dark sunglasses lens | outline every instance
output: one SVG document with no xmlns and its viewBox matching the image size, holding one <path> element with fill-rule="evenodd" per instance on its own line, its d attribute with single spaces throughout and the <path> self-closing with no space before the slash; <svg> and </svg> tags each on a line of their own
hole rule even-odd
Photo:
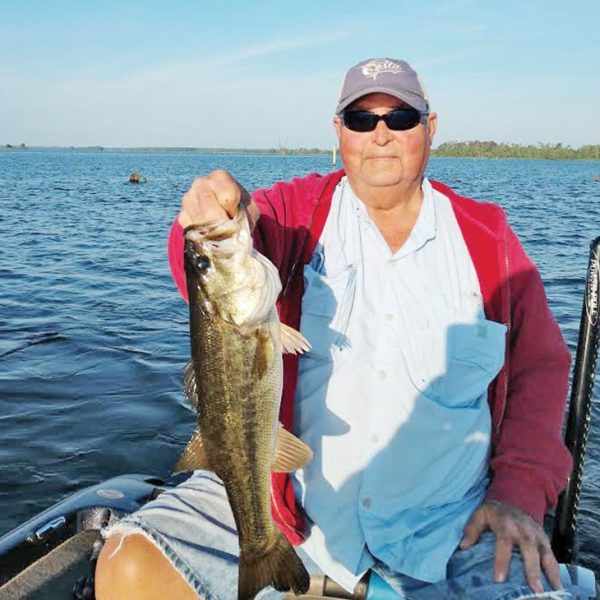
<svg viewBox="0 0 600 600">
<path fill-rule="evenodd" d="M 378 120 L 377 115 L 368 111 L 355 110 L 357 111 L 348 111 L 343 114 L 343 122 L 346 127 L 352 131 L 363 132 L 372 131 L 376 126 Z"/>
<path fill-rule="evenodd" d="M 366 132 L 373 131 L 377 125 L 378 121 L 382 118 L 390 130 L 401 131 L 414 128 L 420 122 L 421 114 L 419 111 L 412 109 L 397 109 L 385 114 L 381 117 L 369 111 L 361 110 L 348 111 L 343 113 L 343 123 L 350 130 L 358 132 Z"/>
<path fill-rule="evenodd" d="M 390 112 L 385 115 L 385 120 L 386 124 L 390 130 L 399 131 L 411 129 L 415 127 L 420 122 L 421 114 L 416 110 L 395 110 Z"/>
</svg>

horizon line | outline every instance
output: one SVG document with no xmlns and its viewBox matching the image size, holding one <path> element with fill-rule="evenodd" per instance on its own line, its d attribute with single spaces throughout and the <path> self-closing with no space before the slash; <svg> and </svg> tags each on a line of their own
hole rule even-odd
<svg viewBox="0 0 600 600">
<path fill-rule="evenodd" d="M 315 146 L 301 146 L 239 147 L 199 146 L 160 145 L 156 146 L 121 145 L 113 146 L 106 146 L 99 144 L 76 145 L 42 144 L 35 144 L 29 145 L 24 142 L 20 144 L 8 144 L 0 145 L 0 150 L 48 149 L 83 150 L 171 150 L 198 151 L 256 151 L 260 152 L 271 151 L 279 152 L 294 151 L 308 151 L 331 152 L 334 147 L 338 153 L 340 147 L 336 144 L 326 148 Z M 520 147 L 544 147 L 561 148 L 574 151 L 590 147 L 598 147 L 600 144 L 583 144 L 579 146 L 574 146 L 560 142 L 548 142 L 524 143 L 489 140 L 452 140 L 443 142 L 435 146 L 430 149 L 434 151 L 445 145 L 490 144 Z"/>
</svg>

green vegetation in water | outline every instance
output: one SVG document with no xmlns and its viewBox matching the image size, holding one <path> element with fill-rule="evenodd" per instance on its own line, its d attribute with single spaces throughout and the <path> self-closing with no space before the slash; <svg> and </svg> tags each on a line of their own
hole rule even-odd
<svg viewBox="0 0 600 600">
<path fill-rule="evenodd" d="M 600 160 L 600 145 L 585 145 L 578 148 L 574 148 L 560 143 L 552 144 L 522 145 L 516 144 L 498 143 L 491 141 L 476 141 L 456 142 L 452 141 L 442 144 L 432 151 L 432 156 L 439 157 L 465 157 L 488 158 L 520 158 Z"/>
</svg>

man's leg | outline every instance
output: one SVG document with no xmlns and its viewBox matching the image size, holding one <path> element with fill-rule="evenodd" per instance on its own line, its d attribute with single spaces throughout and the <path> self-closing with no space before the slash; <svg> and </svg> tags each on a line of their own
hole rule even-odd
<svg viewBox="0 0 600 600">
<path fill-rule="evenodd" d="M 485 532 L 477 544 L 466 550 L 457 549 L 448 562 L 446 580 L 434 583 L 422 582 L 394 573 L 381 564 L 376 567 L 377 572 L 393 587 L 402 591 L 408 600 L 434 600 L 438 599 L 451 600 L 524 600 L 533 599 L 572 600 L 576 597 L 567 590 L 553 591 L 547 579 L 543 578 L 545 594 L 536 596 L 528 586 L 521 557 L 517 549 L 513 550 L 508 577 L 506 583 L 494 583 L 495 535 L 490 532 Z"/>
<path fill-rule="evenodd" d="M 98 560 L 96 576 L 96 587 L 99 600 L 174 598 L 184 600 L 237 598 L 239 542 L 234 520 L 222 482 L 211 472 L 196 472 L 193 476 L 175 488 L 165 492 L 139 510 L 111 526 L 107 540 Z M 263 600 L 279 600 L 285 595 L 270 588 L 264 588 L 257 597 Z"/>
<path fill-rule="evenodd" d="M 167 598 L 176 598 L 180 600 L 198 600 L 199 596 L 160 550 L 143 535 L 134 533 L 126 534 L 117 532 L 109 536 L 100 554 L 96 568 L 95 585 L 96 599 L 101 600 L 121 600 L 125 598 L 132 600 L 163 600 Z"/>
</svg>

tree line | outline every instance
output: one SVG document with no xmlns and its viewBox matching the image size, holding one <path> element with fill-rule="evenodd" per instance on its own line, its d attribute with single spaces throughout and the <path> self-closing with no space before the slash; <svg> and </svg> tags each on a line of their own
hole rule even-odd
<svg viewBox="0 0 600 600">
<path fill-rule="evenodd" d="M 442 144 L 432 150 L 432 156 L 437 157 L 511 158 L 563 159 L 600 160 L 600 145 L 586 145 L 576 148 L 561 143 L 551 144 L 524 145 L 511 143 L 499 143 L 492 141 L 467 141 L 461 142 L 451 141 Z M 184 151 L 206 154 L 249 154 L 288 155 L 320 155 L 331 154 L 331 149 L 309 148 L 288 148 L 283 145 L 277 148 L 262 149 L 234 148 L 151 147 L 145 148 L 114 148 L 123 151 L 175 151 L 179 152 Z M 29 149 L 23 142 L 19 145 L 8 144 L 0 146 L 0 150 Z M 77 151 L 104 150 L 102 146 L 82 147 L 71 147 L 69 149 Z"/>
<path fill-rule="evenodd" d="M 432 151 L 432 156 L 441 157 L 467 157 L 490 158 L 528 158 L 551 159 L 569 159 L 600 160 L 600 145 L 586 145 L 576 148 L 561 143 L 551 144 L 523 145 L 519 144 L 497 143 L 493 141 L 470 141 L 462 142 L 450 141 L 442 144 Z"/>
</svg>

